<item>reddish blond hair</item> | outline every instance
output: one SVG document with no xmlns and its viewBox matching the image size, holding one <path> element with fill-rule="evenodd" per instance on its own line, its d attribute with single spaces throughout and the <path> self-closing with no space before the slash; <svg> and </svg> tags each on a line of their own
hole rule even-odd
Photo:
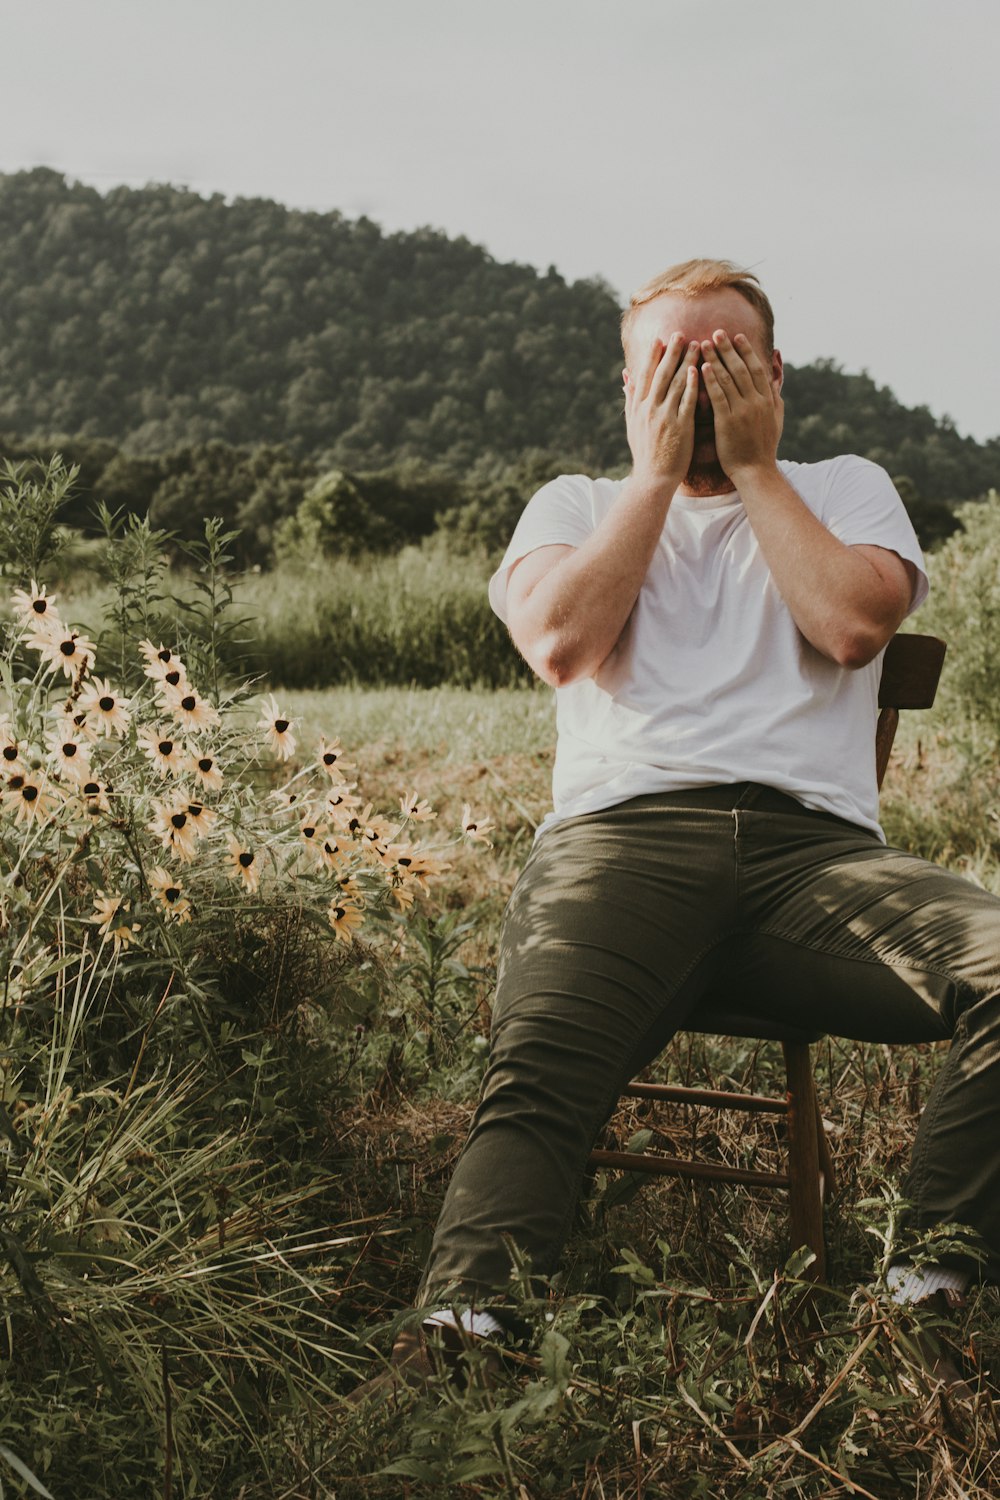
<svg viewBox="0 0 1000 1500">
<path fill-rule="evenodd" d="M 774 315 L 770 302 L 753 273 L 729 261 L 703 258 L 696 258 L 674 265 L 648 281 L 633 294 L 621 318 L 621 334 L 623 346 L 628 357 L 628 339 L 639 309 L 664 293 L 692 298 L 726 288 L 736 290 L 757 312 L 763 325 L 767 355 L 772 354 L 774 345 Z"/>
</svg>

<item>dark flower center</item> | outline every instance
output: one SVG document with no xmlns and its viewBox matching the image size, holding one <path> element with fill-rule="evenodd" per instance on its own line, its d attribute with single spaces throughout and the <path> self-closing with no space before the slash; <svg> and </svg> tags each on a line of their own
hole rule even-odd
<svg viewBox="0 0 1000 1500">
<path fill-rule="evenodd" d="M 187 695 L 181 701 L 181 706 L 185 711 L 190 712 L 194 710 L 196 706 L 196 698 L 192 695 Z"/>
<path fill-rule="evenodd" d="M 276 719 L 274 722 L 274 729 L 278 734 L 282 734 L 286 732 L 289 726 L 289 721 L 284 719 Z"/>
<path fill-rule="evenodd" d="M 163 892 L 165 900 L 170 903 L 177 901 L 181 895 L 181 890 L 177 887 L 166 887 Z"/>
<path fill-rule="evenodd" d="M 343 906 L 338 906 L 332 910 L 333 919 L 336 921 L 342 920 L 346 912 L 346 908 Z"/>
<path fill-rule="evenodd" d="M 71 759 L 77 752 L 78 747 L 75 742 L 70 741 L 63 744 L 62 749 L 62 753 L 66 758 Z"/>
<path fill-rule="evenodd" d="M 163 649 L 157 653 L 157 659 L 164 663 L 166 663 L 170 661 L 172 657 L 172 652 L 168 649 Z"/>
<path fill-rule="evenodd" d="M 70 639 L 61 641 L 59 648 L 62 654 L 68 657 L 74 656 L 76 649 L 76 643 L 74 639 Z"/>
<path fill-rule="evenodd" d="M 34 612 L 39 615 L 43 615 L 47 609 L 47 600 L 38 599 L 33 601 L 31 607 Z"/>
<path fill-rule="evenodd" d="M 238 857 L 239 864 L 244 868 L 249 868 L 252 864 L 254 860 L 254 856 L 252 852 L 248 851 L 242 851 Z"/>
<path fill-rule="evenodd" d="M 104 712 L 109 713 L 115 708 L 115 701 L 113 697 L 108 696 L 104 696 L 99 699 L 99 707 Z"/>
<path fill-rule="evenodd" d="M 302 828 L 302 836 L 306 839 L 311 839 L 315 837 L 317 831 L 315 827 L 310 826 Z"/>
<path fill-rule="evenodd" d="M 10 789 L 16 791 L 21 789 L 25 783 L 25 776 L 17 774 L 9 778 L 8 785 Z"/>
<path fill-rule="evenodd" d="M 85 784 L 83 789 L 85 795 L 92 796 L 98 795 L 100 791 L 100 784 L 92 781 Z"/>
<path fill-rule="evenodd" d="M 206 773 L 210 772 L 214 763 L 211 758 L 203 758 L 198 761 L 198 767 L 201 772 Z"/>
<path fill-rule="evenodd" d="M 172 753 L 174 746 L 174 742 L 170 740 L 163 740 L 158 743 L 158 750 L 163 757 L 167 757 Z"/>
<path fill-rule="evenodd" d="M 13 761 L 17 759 L 18 753 L 17 745 L 12 744 L 6 744 L 3 748 L 3 757 L 8 761 Z"/>
<path fill-rule="evenodd" d="M 200 817 L 204 809 L 202 804 L 189 804 L 187 810 L 192 819 L 196 819 Z"/>
<path fill-rule="evenodd" d="M 170 821 L 173 827 L 178 830 L 182 829 L 185 825 L 187 820 L 187 814 L 183 812 L 177 812 L 171 816 Z"/>
<path fill-rule="evenodd" d="M 165 681 L 172 686 L 177 686 L 181 680 L 181 676 L 180 672 L 176 670 L 172 670 L 165 675 Z"/>
<path fill-rule="evenodd" d="M 29 783 L 22 788 L 22 796 L 26 802 L 30 803 L 37 799 L 40 790 L 34 785 Z"/>
<path fill-rule="evenodd" d="M 335 763 L 338 757 L 336 754 L 327 752 L 323 758 L 324 765 L 329 766 Z"/>
</svg>

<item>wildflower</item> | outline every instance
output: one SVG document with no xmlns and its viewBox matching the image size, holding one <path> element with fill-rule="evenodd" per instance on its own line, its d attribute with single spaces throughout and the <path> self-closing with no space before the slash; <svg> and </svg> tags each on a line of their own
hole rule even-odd
<svg viewBox="0 0 1000 1500">
<path fill-rule="evenodd" d="M 143 673 L 155 682 L 165 682 L 168 677 L 173 675 L 174 679 L 171 685 L 179 688 L 187 682 L 186 671 L 182 662 L 174 651 L 161 645 L 155 647 L 149 639 L 139 643 L 139 651 L 147 662 Z"/>
<path fill-rule="evenodd" d="M 407 879 L 414 881 L 426 892 L 430 879 L 443 873 L 448 867 L 444 862 L 424 849 L 412 848 L 399 857 L 398 862 Z"/>
<path fill-rule="evenodd" d="M 108 895 L 101 889 L 97 894 L 94 904 L 95 914 L 89 921 L 100 925 L 98 929 L 104 940 L 112 940 L 116 955 L 123 946 L 128 946 L 141 929 L 138 923 L 120 923 L 116 926 L 112 926 L 120 912 L 123 916 L 129 912 L 131 904 L 122 894 Z"/>
<path fill-rule="evenodd" d="M 329 742 L 325 736 L 320 739 L 317 749 L 317 757 L 320 764 L 333 780 L 337 781 L 344 780 L 344 772 L 355 768 L 353 764 L 344 759 L 344 751 L 340 744 L 339 738 Z"/>
<path fill-rule="evenodd" d="M 38 629 L 26 638 L 25 644 L 30 648 L 39 652 L 46 662 L 48 671 L 55 671 L 61 667 L 66 677 L 72 679 L 88 670 L 96 655 L 96 646 L 80 632 L 62 626 L 50 634 L 45 633 L 44 629 Z"/>
<path fill-rule="evenodd" d="M 98 731 L 89 715 L 73 701 L 68 701 L 64 706 L 51 710 L 51 716 L 59 734 L 67 733 L 93 744 L 99 737 Z"/>
<path fill-rule="evenodd" d="M 180 922 L 191 921 L 191 903 L 184 893 L 181 884 L 161 866 L 157 866 L 149 873 L 149 885 L 154 896 L 162 905 L 171 919 Z"/>
<path fill-rule="evenodd" d="M 346 821 L 346 830 L 355 838 L 368 843 L 373 843 L 386 840 L 392 827 L 385 819 L 373 816 L 373 804 L 369 802 L 360 813 L 351 814 Z"/>
<path fill-rule="evenodd" d="M 288 811 L 293 808 L 298 808 L 307 805 L 309 801 L 309 793 L 304 790 L 292 790 L 290 782 L 286 787 L 274 790 L 269 795 L 269 799 L 276 803 L 278 812 Z"/>
<path fill-rule="evenodd" d="M 61 631 L 62 623 L 54 607 L 56 595 L 47 595 L 45 588 L 40 586 L 33 578 L 29 591 L 17 589 L 13 592 L 12 601 L 14 611 L 21 624 L 41 633 Z"/>
<path fill-rule="evenodd" d="M 166 707 L 169 703 L 171 694 L 185 694 L 189 687 L 186 671 L 181 665 L 172 665 L 154 682 L 154 690 L 160 702 Z"/>
<path fill-rule="evenodd" d="M 257 891 L 259 883 L 259 870 L 254 851 L 240 842 L 233 834 L 227 834 L 230 868 L 228 872 L 231 878 L 241 880 L 246 890 L 252 894 Z"/>
<path fill-rule="evenodd" d="M 185 683 L 182 687 L 169 688 L 161 695 L 164 705 L 182 727 L 190 732 L 217 726 L 220 722 L 219 714 L 213 706 L 201 697 L 190 685 Z"/>
<path fill-rule="evenodd" d="M 360 806 L 361 798 L 352 792 L 356 783 L 345 783 L 333 786 L 325 801 L 325 811 L 338 826 L 346 829 L 347 823 L 354 810 Z"/>
<path fill-rule="evenodd" d="M 315 850 L 319 849 L 327 835 L 328 830 L 307 814 L 300 824 L 299 837 L 306 846 Z"/>
<path fill-rule="evenodd" d="M 196 842 L 199 836 L 199 830 L 189 815 L 186 802 L 154 802 L 155 816 L 148 825 L 149 831 L 159 838 L 163 847 L 185 862 L 194 859 Z"/>
<path fill-rule="evenodd" d="M 80 787 L 80 794 L 84 801 L 85 811 L 92 817 L 110 813 L 110 806 L 107 795 L 112 791 L 110 785 L 103 783 L 96 779 L 91 779 L 82 783 Z"/>
<path fill-rule="evenodd" d="M 363 923 L 363 912 L 355 903 L 344 899 L 338 895 L 333 898 L 328 909 L 328 918 L 338 940 L 348 943 L 352 942 L 354 931 Z"/>
<path fill-rule="evenodd" d="M 420 822 L 435 819 L 437 814 L 425 799 L 420 799 L 415 788 L 408 796 L 404 795 L 400 800 L 400 807 L 403 817 L 408 820 Z"/>
<path fill-rule="evenodd" d="M 189 761 L 182 743 L 175 738 L 170 730 L 147 726 L 143 726 L 139 731 L 137 737 L 139 746 L 162 778 L 169 774 L 176 777 L 188 768 Z"/>
<path fill-rule="evenodd" d="M 463 806 L 460 819 L 464 837 L 470 841 L 479 841 L 492 848 L 492 843 L 486 835 L 494 826 L 492 821 L 477 819 L 472 816 L 470 805 L 466 802 Z"/>
<path fill-rule="evenodd" d="M 0 715 L 0 769 L 9 773 L 21 768 L 20 750 L 8 717 Z"/>
<path fill-rule="evenodd" d="M 339 844 L 335 836 L 331 834 L 326 836 L 318 846 L 317 850 L 320 860 L 330 870 L 335 871 L 341 869 L 350 857 L 350 851 Z"/>
<path fill-rule="evenodd" d="M 206 790 L 217 791 L 221 789 L 223 784 L 223 777 L 215 757 L 207 752 L 191 752 L 188 757 L 186 768 L 193 774 Z"/>
<path fill-rule="evenodd" d="M 106 680 L 95 677 L 80 696 L 79 705 L 98 733 L 108 736 L 114 735 L 121 736 L 127 731 L 130 720 L 130 701 L 114 690 Z"/>
<path fill-rule="evenodd" d="M 256 727 L 265 732 L 271 749 L 278 758 L 284 761 L 289 759 L 294 753 L 296 746 L 296 740 L 292 730 L 296 722 L 280 713 L 275 697 L 272 693 L 262 700 L 262 713 Z"/>
<path fill-rule="evenodd" d="M 57 726 L 46 735 L 46 744 L 51 760 L 59 771 L 73 782 L 79 784 L 90 778 L 92 774 L 89 759 L 89 745 L 85 738 L 78 732 L 67 729 L 62 730 Z"/>
<path fill-rule="evenodd" d="M 184 807 L 191 825 L 197 835 L 203 836 L 209 831 L 217 816 L 217 812 L 198 801 L 190 801 Z"/>
<path fill-rule="evenodd" d="M 16 773 L 8 779 L 4 801 L 14 809 L 15 822 L 29 824 L 46 822 L 50 818 L 56 800 L 54 790 L 44 777 L 34 773 Z"/>
</svg>

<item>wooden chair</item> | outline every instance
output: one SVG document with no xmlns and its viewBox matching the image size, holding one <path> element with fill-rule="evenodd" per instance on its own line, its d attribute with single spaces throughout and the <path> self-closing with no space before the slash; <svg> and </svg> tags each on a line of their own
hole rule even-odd
<svg viewBox="0 0 1000 1500">
<path fill-rule="evenodd" d="M 825 1277 L 823 1198 L 835 1190 L 835 1171 L 817 1101 L 810 1049 L 822 1034 L 755 1020 L 751 1013 L 727 1010 L 724 1000 L 707 1001 L 684 1029 L 696 1033 L 779 1041 L 784 1053 L 787 1088 L 783 1098 L 633 1081 L 622 1097 L 786 1116 L 787 1159 L 785 1172 L 756 1171 L 651 1152 L 629 1152 L 595 1149 L 590 1156 L 590 1167 L 613 1167 L 646 1173 L 731 1182 L 753 1187 L 779 1188 L 789 1192 L 792 1247 L 807 1245 L 816 1255 L 806 1275 L 816 1280 Z M 901 710 L 929 708 L 934 700 L 946 649 L 944 642 L 930 635 L 896 635 L 890 643 L 883 658 L 876 737 L 876 776 L 881 789 Z"/>
</svg>

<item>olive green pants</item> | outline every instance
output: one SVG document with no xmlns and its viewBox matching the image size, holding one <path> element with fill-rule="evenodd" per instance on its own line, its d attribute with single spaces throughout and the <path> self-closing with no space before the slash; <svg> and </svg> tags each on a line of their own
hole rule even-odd
<svg viewBox="0 0 1000 1500">
<path fill-rule="evenodd" d="M 425 1302 L 447 1284 L 480 1297 L 509 1284 L 510 1258 L 503 1235 L 529 1254 L 535 1273 L 551 1276 L 569 1230 L 590 1149 L 629 1079 L 653 1058 L 710 993 L 762 1016 L 849 1038 L 894 1044 L 952 1038 L 951 1048 L 923 1111 L 904 1192 L 913 1203 L 916 1229 L 954 1220 L 975 1227 L 989 1251 L 988 1274 L 1000 1272 L 1000 900 L 959 876 L 882 843 L 872 834 L 765 787 L 745 783 L 640 798 L 556 825 L 536 842 L 509 904 L 502 933 L 490 1060 L 479 1105 L 438 1223 L 419 1300 Z"/>
</svg>

